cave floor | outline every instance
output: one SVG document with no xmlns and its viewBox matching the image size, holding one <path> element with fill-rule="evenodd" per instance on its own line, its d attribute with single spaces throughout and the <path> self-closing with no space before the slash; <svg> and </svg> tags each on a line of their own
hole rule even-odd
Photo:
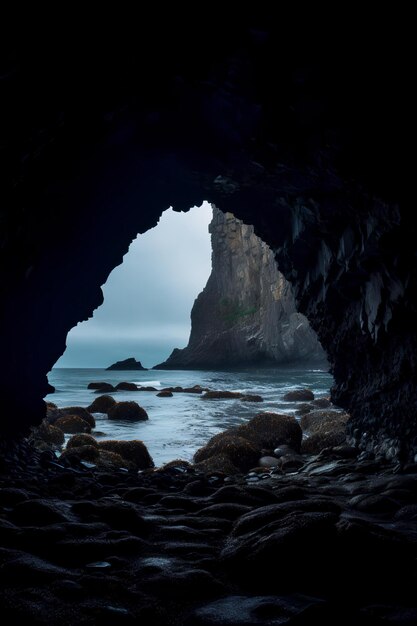
<svg viewBox="0 0 417 626">
<path fill-rule="evenodd" d="M 36 456 L 27 462 L 17 457 L 0 473 L 0 616 L 4 625 L 19 623 L 30 624 L 146 624 L 175 626 L 309 624 L 356 625 L 417 624 L 416 576 L 417 572 L 417 477 L 415 465 L 404 469 L 374 461 L 359 461 L 342 448 L 313 458 L 297 473 L 274 475 L 250 485 L 242 477 L 224 478 L 171 469 L 140 473 L 77 471 L 52 466 L 40 467 Z"/>
</svg>

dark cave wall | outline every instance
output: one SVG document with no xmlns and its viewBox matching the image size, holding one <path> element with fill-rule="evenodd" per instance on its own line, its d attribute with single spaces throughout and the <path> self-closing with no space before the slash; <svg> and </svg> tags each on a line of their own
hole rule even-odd
<svg viewBox="0 0 417 626">
<path fill-rule="evenodd" d="M 292 282 L 301 312 L 307 315 L 329 357 L 335 379 L 333 399 L 352 413 L 351 436 L 363 446 L 380 446 L 390 455 L 403 457 L 417 452 L 416 395 L 416 343 L 414 294 L 416 290 L 416 238 L 404 178 L 402 142 L 409 124 L 405 107 L 406 55 L 401 47 L 386 48 L 384 36 L 345 38 L 339 33 L 318 48 L 319 33 L 297 33 L 304 45 L 289 46 L 280 26 L 263 15 L 231 21 L 209 17 L 191 32 L 186 25 L 154 29 L 141 37 L 110 38 L 99 34 L 94 46 L 81 36 L 76 45 L 62 33 L 52 42 L 37 36 L 11 48 L 4 61 L 1 130 L 1 235 L 0 294 L 2 432 L 12 434 L 43 417 L 42 399 L 48 390 L 46 375 L 65 348 L 66 332 L 79 321 L 88 317 L 102 301 L 101 286 L 137 234 L 155 225 L 165 207 L 184 211 L 205 199 L 243 220 L 273 249 L 281 272 Z"/>
</svg>

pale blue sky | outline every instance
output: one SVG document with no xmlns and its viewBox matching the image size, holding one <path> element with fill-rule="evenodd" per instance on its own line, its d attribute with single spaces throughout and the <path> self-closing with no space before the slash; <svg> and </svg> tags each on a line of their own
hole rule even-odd
<svg viewBox="0 0 417 626">
<path fill-rule="evenodd" d="M 122 264 L 113 270 L 103 288 L 104 303 L 87 322 L 80 323 L 68 333 L 66 351 L 57 363 L 56 367 L 105 367 L 118 360 L 133 356 L 142 362 L 145 367 L 150 367 L 166 359 L 174 347 L 183 347 L 187 344 L 190 330 L 190 312 L 195 299 L 205 285 L 211 270 L 211 248 L 208 228 L 212 215 L 212 208 L 207 202 L 200 207 L 195 207 L 187 213 L 178 213 L 170 209 L 164 212 L 157 227 L 136 238 L 131 244 Z"/>
</svg>

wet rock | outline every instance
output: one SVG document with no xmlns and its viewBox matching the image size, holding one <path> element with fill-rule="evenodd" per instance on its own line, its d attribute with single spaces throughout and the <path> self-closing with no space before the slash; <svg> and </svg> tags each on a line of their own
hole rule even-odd
<svg viewBox="0 0 417 626">
<path fill-rule="evenodd" d="M 239 399 L 243 397 L 243 394 L 239 392 L 225 391 L 226 390 L 221 391 L 217 390 L 218 391 L 212 390 L 214 391 L 206 391 L 202 396 L 203 399 Z"/>
<path fill-rule="evenodd" d="M 15 506 L 13 510 L 10 514 L 10 519 L 15 523 L 24 526 L 41 526 L 69 521 L 70 517 L 70 507 L 64 503 L 58 500 L 38 500 L 32 499 L 21 502 Z"/>
<path fill-rule="evenodd" d="M 100 449 L 100 453 L 99 458 L 96 462 L 98 467 L 105 469 L 111 470 L 123 468 L 128 469 L 133 469 L 133 465 L 130 464 L 130 462 L 123 458 L 121 455 L 111 451 L 110 450 Z"/>
<path fill-rule="evenodd" d="M 69 415 L 74 415 L 84 420 L 92 429 L 96 425 L 94 416 L 90 413 L 88 409 L 83 407 L 75 406 L 73 407 L 65 407 L 59 410 L 64 416 Z"/>
<path fill-rule="evenodd" d="M 61 455 L 59 459 L 60 462 L 64 462 L 67 461 L 71 464 L 81 461 L 85 461 L 89 462 L 94 463 L 99 459 L 100 455 L 99 448 L 95 445 L 79 445 L 81 446 L 67 448 Z"/>
<path fill-rule="evenodd" d="M 158 390 L 155 387 L 151 386 L 138 386 L 137 390 L 139 391 L 148 392 L 154 392 Z"/>
<path fill-rule="evenodd" d="M 58 427 L 54 425 L 50 424 L 44 419 L 37 429 L 34 429 L 32 436 L 34 440 L 40 439 L 44 442 L 52 445 L 58 447 L 62 445 L 65 441 L 65 437 L 63 431 Z"/>
<path fill-rule="evenodd" d="M 298 389 L 300 390 L 295 390 L 287 392 L 283 397 L 283 401 L 295 401 L 306 402 L 314 400 L 314 393 L 309 389 Z"/>
<path fill-rule="evenodd" d="M 259 395 L 253 394 L 246 394 L 239 398 L 243 401 L 250 402 L 263 402 L 263 398 Z"/>
<path fill-rule="evenodd" d="M 323 450 L 327 448 L 331 448 L 340 446 L 346 442 L 346 429 L 338 430 L 328 432 L 318 433 L 314 433 L 302 441 L 302 446 L 301 450 L 303 454 L 318 454 Z"/>
<path fill-rule="evenodd" d="M 92 413 L 108 413 L 108 410 L 116 404 L 116 400 L 112 396 L 108 395 L 103 395 L 96 398 L 90 406 L 89 404 L 88 410 Z"/>
<path fill-rule="evenodd" d="M 258 531 L 265 527 L 275 523 L 289 515 L 305 513 L 331 513 L 337 516 L 340 511 L 340 506 L 333 502 L 322 498 L 314 498 L 310 500 L 293 500 L 265 506 L 257 508 L 241 516 L 236 522 L 231 535 L 235 537 Z"/>
<path fill-rule="evenodd" d="M 321 397 L 323 398 L 318 398 L 312 401 L 312 405 L 317 408 L 320 409 L 325 409 L 329 408 L 333 405 L 332 404 L 329 398 L 325 397 Z"/>
<path fill-rule="evenodd" d="M 252 507 L 247 505 L 232 503 L 217 503 L 203 508 L 198 511 L 198 515 L 211 517 L 222 518 L 233 521 L 238 518 L 252 510 Z"/>
<path fill-rule="evenodd" d="M 115 387 L 111 384 L 107 382 L 92 382 L 90 383 L 89 383 L 87 388 L 91 390 L 108 391 L 113 391 Z"/>
<path fill-rule="evenodd" d="M 31 554 L 14 550 L 10 550 L 0 549 L 0 561 L 3 561 L 0 570 L 0 578 L 3 582 L 19 584 L 43 584 L 54 581 L 58 578 L 69 578 L 75 575 L 71 571 L 54 565 L 42 559 Z"/>
<path fill-rule="evenodd" d="M 203 606 L 195 610 L 190 620 L 186 622 L 186 626 L 208 626 L 212 625 L 225 626 L 263 626 L 267 624 L 271 626 L 280 626 L 284 624 L 306 624 L 314 622 L 314 616 L 319 614 L 314 609 L 321 608 L 324 604 L 323 600 L 303 595 L 289 594 L 284 596 L 254 596 L 230 595 Z"/>
<path fill-rule="evenodd" d="M 83 419 L 75 415 L 66 415 L 59 418 L 55 423 L 56 428 L 58 428 L 64 433 L 70 434 L 83 433 L 91 433 L 91 426 Z"/>
<path fill-rule="evenodd" d="M 118 402 L 108 410 L 108 419 L 112 420 L 133 421 L 143 421 L 149 419 L 146 411 L 135 402 L 132 401 L 128 402 Z"/>
<path fill-rule="evenodd" d="M 314 410 L 301 417 L 300 423 L 303 431 L 308 431 L 312 433 L 317 433 L 328 432 L 334 430 L 341 425 L 345 425 L 349 419 L 349 414 L 340 412 L 333 410 Z"/>
<path fill-rule="evenodd" d="M 137 469 L 145 469 L 154 467 L 154 463 L 143 441 L 137 440 L 123 441 L 125 440 L 108 440 L 99 442 L 99 449 L 116 453 L 117 454 L 130 463 Z"/>
<path fill-rule="evenodd" d="M 349 500 L 349 504 L 351 507 L 365 513 L 372 513 L 391 514 L 400 508 L 400 504 L 392 498 L 386 496 L 381 494 L 366 494 L 355 496 Z"/>
<path fill-rule="evenodd" d="M 113 498 L 102 498 L 96 501 L 85 501 L 77 502 L 72 505 L 72 511 L 83 520 L 88 521 L 100 521 L 106 523 L 114 529 L 128 531 L 137 535 L 142 536 L 148 532 L 149 524 L 138 512 L 134 504 Z"/>
<path fill-rule="evenodd" d="M 116 390 L 119 391 L 138 391 L 138 387 L 135 383 L 129 382 L 121 382 L 116 385 Z"/>
<path fill-rule="evenodd" d="M 98 448 L 98 443 L 96 439 L 92 436 L 88 434 L 78 434 L 71 437 L 67 443 L 66 448 L 67 450 L 72 448 L 76 448 L 82 446 L 93 446 Z"/>
<path fill-rule="evenodd" d="M 300 416 L 310 412 L 310 411 L 314 410 L 314 406 L 313 403 L 302 403 L 297 405 L 297 407 L 295 411 L 295 415 Z"/>
<path fill-rule="evenodd" d="M 186 497 L 182 495 L 173 495 L 171 496 L 166 496 L 162 497 L 159 501 L 160 505 L 168 509 L 181 509 L 187 511 L 197 511 L 200 507 L 199 503 L 190 497 Z"/>
<path fill-rule="evenodd" d="M 247 436 L 262 448 L 272 450 L 283 444 L 288 445 L 295 450 L 299 452 L 302 436 L 302 432 L 300 426 L 293 416 L 269 413 L 260 413 L 247 422 L 246 427 Z"/>
<path fill-rule="evenodd" d="M 158 397 L 173 397 L 173 393 L 171 391 L 167 390 L 163 390 L 158 393 L 157 394 Z"/>
<path fill-rule="evenodd" d="M 259 457 L 259 448 L 246 439 L 240 437 L 229 435 L 226 433 L 221 433 L 211 439 L 204 447 L 199 449 L 194 456 L 194 462 L 199 463 L 215 456 L 226 456 L 240 471 L 246 471 L 255 465 Z"/>
<path fill-rule="evenodd" d="M 10 487 L 2 487 L 0 490 L 0 506 L 7 507 L 14 506 L 19 503 L 29 499 L 27 491 L 23 489 Z"/>
<path fill-rule="evenodd" d="M 265 456 L 260 458 L 258 464 L 262 467 L 275 467 L 279 465 L 281 465 L 280 464 L 279 460 L 275 457 L 269 456 Z"/>
</svg>

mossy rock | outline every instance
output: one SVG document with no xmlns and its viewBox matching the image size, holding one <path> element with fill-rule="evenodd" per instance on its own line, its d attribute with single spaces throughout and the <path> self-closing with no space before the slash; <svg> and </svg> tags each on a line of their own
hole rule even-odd
<svg viewBox="0 0 417 626">
<path fill-rule="evenodd" d="M 346 424 L 350 416 L 346 413 L 339 412 L 334 410 L 315 410 L 303 416 L 300 421 L 300 424 L 303 431 L 309 431 L 309 433 L 330 431 L 335 429 L 336 425 L 342 425 Z"/>
<path fill-rule="evenodd" d="M 53 425 L 49 424 L 44 420 L 36 430 L 35 428 L 34 434 L 35 438 L 39 439 L 48 444 L 60 447 L 65 441 L 65 437 L 63 431 L 59 428 Z"/>
<path fill-rule="evenodd" d="M 99 457 L 96 463 L 99 468 L 106 469 L 111 469 L 111 470 L 123 468 L 130 469 L 134 469 L 134 466 L 130 462 L 123 458 L 118 454 L 109 450 L 101 449 Z"/>
<path fill-rule="evenodd" d="M 94 416 L 89 412 L 89 410 L 83 407 L 75 406 L 65 407 L 60 409 L 61 415 L 75 415 L 79 417 L 85 421 L 89 424 L 91 428 L 94 428 L 96 424 Z"/>
<path fill-rule="evenodd" d="M 260 449 L 250 441 L 241 437 L 226 432 L 217 435 L 209 441 L 207 445 L 201 448 L 195 453 L 194 458 L 195 463 L 199 463 L 215 455 L 222 455 L 228 457 L 233 464 L 240 470 L 244 472 L 255 466 L 260 455 Z"/>
<path fill-rule="evenodd" d="M 62 453 L 60 457 L 60 461 L 70 460 L 70 462 L 77 461 L 85 461 L 89 462 L 94 463 L 99 459 L 100 453 L 97 447 L 93 445 L 83 445 L 81 446 L 68 448 Z"/>
<path fill-rule="evenodd" d="M 99 449 L 102 451 L 109 451 L 119 455 L 137 469 L 145 469 L 154 467 L 154 463 L 152 458 L 149 453 L 147 448 L 143 441 L 137 440 L 126 441 L 122 440 L 108 440 L 99 442 Z"/>
<path fill-rule="evenodd" d="M 95 438 L 91 435 L 87 434 L 78 434 L 71 437 L 67 443 L 66 449 L 70 449 L 75 448 L 82 446 L 93 446 L 97 448 L 99 447 L 99 445 Z"/>
<path fill-rule="evenodd" d="M 258 446 L 267 450 L 272 450 L 285 443 L 298 452 L 300 449 L 302 437 L 302 431 L 300 426 L 294 417 L 287 415 L 268 412 L 257 415 L 247 422 L 245 430 L 253 442 L 257 442 Z M 253 432 L 253 438 L 250 436 Z"/>
<path fill-rule="evenodd" d="M 116 404 L 116 400 L 112 396 L 108 395 L 103 395 L 96 398 L 88 408 L 88 411 L 92 413 L 108 413 L 108 410 Z"/>
<path fill-rule="evenodd" d="M 60 429 L 63 432 L 67 434 L 90 433 L 91 429 L 90 425 L 83 419 L 76 415 L 64 415 L 58 419 L 55 423 L 55 427 Z"/>
<path fill-rule="evenodd" d="M 134 401 L 127 401 L 125 402 L 118 402 L 108 410 L 108 419 L 112 420 L 131 421 L 140 421 L 149 420 L 148 415 L 146 411 Z"/>
<path fill-rule="evenodd" d="M 203 472 L 207 474 L 215 473 L 219 473 L 227 475 L 235 475 L 240 473 L 239 468 L 234 465 L 229 456 L 222 454 L 216 454 L 208 458 L 195 464 L 195 469 Z"/>
</svg>

